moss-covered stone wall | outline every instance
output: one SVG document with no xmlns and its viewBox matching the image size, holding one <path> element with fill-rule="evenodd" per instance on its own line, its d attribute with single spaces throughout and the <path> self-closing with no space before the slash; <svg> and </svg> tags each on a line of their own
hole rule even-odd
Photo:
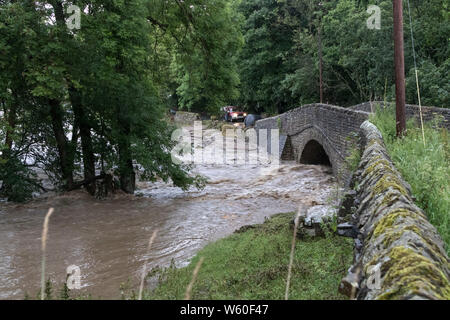
<svg viewBox="0 0 450 320">
<path fill-rule="evenodd" d="M 363 151 L 359 167 L 353 176 L 351 186 L 356 191 L 353 201 L 352 221 L 358 231 L 355 241 L 354 262 L 347 276 L 342 280 L 340 291 L 354 298 L 365 299 L 450 299 L 450 261 L 444 249 L 444 244 L 434 226 L 429 223 L 425 212 L 415 205 L 409 185 L 404 181 L 387 154 L 381 133 L 371 122 L 365 121 L 361 126 L 361 134 Z"/>
</svg>

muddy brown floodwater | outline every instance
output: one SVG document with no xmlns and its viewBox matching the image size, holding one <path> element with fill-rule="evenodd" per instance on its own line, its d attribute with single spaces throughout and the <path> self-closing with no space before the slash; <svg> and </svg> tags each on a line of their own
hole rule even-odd
<svg viewBox="0 0 450 320">
<path fill-rule="evenodd" d="M 137 290 L 140 275 L 144 262 L 148 258 L 147 270 L 156 266 L 168 266 L 173 260 L 178 267 L 185 266 L 196 253 L 209 242 L 230 234 L 242 226 L 263 222 L 265 218 L 277 213 L 295 211 L 301 202 L 311 205 L 330 203 L 336 185 L 328 167 L 298 164 L 294 162 L 286 162 L 269 172 L 263 172 L 261 166 L 197 166 L 195 170 L 208 178 L 209 182 L 204 190 L 191 190 L 186 192 L 165 183 L 140 183 L 139 196 L 117 195 L 112 199 L 97 200 L 80 191 L 33 201 L 24 205 L 0 204 L 0 299 L 23 299 L 26 293 L 35 298 L 39 290 L 41 263 L 40 241 L 44 217 L 49 207 L 56 208 L 50 220 L 47 250 L 47 277 L 60 284 L 65 280 L 66 268 L 72 264 L 81 268 L 81 293 L 89 292 L 94 298 L 107 299 L 120 299 L 120 284 L 128 281 Z M 149 238 L 155 229 L 160 230 L 148 257 L 146 251 Z"/>
</svg>

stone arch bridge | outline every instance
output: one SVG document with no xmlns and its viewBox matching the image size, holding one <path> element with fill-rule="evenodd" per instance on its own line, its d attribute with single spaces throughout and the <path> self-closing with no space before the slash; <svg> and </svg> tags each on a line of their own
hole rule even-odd
<svg viewBox="0 0 450 320">
<path fill-rule="evenodd" d="M 280 129 L 280 152 L 282 160 L 296 160 L 297 162 L 309 164 L 331 164 L 334 174 L 338 174 L 345 171 L 345 160 L 348 156 L 358 140 L 355 134 L 359 133 L 359 128 L 364 121 L 368 119 L 369 113 L 364 111 L 360 111 L 324 104 L 310 104 L 289 111 L 283 114 L 273 117 L 257 121 L 255 128 L 256 130 L 265 129 Z"/>
<path fill-rule="evenodd" d="M 383 102 L 369 102 L 347 108 L 320 103 L 305 105 L 277 116 L 256 121 L 255 129 L 269 129 L 280 129 L 280 155 L 282 160 L 295 160 L 300 163 L 313 164 L 330 164 L 335 175 L 345 180 L 348 172 L 346 160 L 353 148 L 358 147 L 358 138 L 361 125 L 377 107 L 384 107 Z M 443 127 L 450 128 L 450 109 L 445 109 L 430 107 L 423 107 L 424 120 L 430 120 L 436 115 L 440 115 L 443 120 Z M 407 118 L 418 117 L 418 107 L 413 105 L 407 105 Z"/>
</svg>

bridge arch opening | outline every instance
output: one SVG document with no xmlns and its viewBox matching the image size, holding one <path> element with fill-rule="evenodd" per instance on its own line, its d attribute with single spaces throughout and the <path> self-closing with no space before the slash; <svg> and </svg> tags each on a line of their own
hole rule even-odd
<svg viewBox="0 0 450 320">
<path fill-rule="evenodd" d="M 329 158 L 323 147 L 320 143 L 315 140 L 310 140 L 305 146 L 304 148 L 300 159 L 300 163 L 305 164 L 317 164 L 322 165 L 331 166 L 331 163 Z"/>
</svg>

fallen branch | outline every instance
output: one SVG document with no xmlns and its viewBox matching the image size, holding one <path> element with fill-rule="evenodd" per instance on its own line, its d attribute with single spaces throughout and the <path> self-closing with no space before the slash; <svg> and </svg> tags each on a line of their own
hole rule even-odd
<svg viewBox="0 0 450 320">
<path fill-rule="evenodd" d="M 94 177 L 95 178 L 88 179 L 82 180 L 84 181 L 74 182 L 74 183 L 72 187 L 67 189 L 67 191 L 73 191 L 79 189 L 84 186 L 96 181 L 97 180 L 104 179 L 107 175 L 104 173 L 103 173 L 99 175 Z"/>
</svg>

